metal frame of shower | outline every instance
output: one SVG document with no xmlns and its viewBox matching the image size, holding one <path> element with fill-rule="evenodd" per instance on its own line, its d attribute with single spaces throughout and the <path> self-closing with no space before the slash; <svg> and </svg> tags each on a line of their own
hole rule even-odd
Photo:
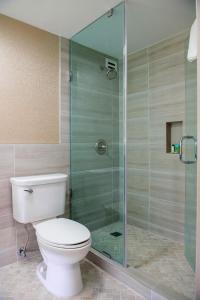
<svg viewBox="0 0 200 300">
<path fill-rule="evenodd" d="M 197 163 L 197 215 L 196 234 L 196 275 L 195 273 L 196 281 L 196 300 L 200 300 L 200 159 L 199 161 L 200 153 L 200 34 L 198 34 L 198 42 L 197 40 L 198 45 L 197 50 L 198 48 L 197 59 L 197 158 L 198 156 Z M 200 32 L 200 0 L 196 0 L 196 14 L 197 20 L 198 32 Z"/>
<path fill-rule="evenodd" d="M 127 50 L 127 0 L 123 0 L 124 6 L 124 36 L 123 61 L 123 112 L 123 137 L 124 157 L 124 241 L 124 259 L 123 263 L 124 267 L 127 267 L 128 263 L 128 259 L 127 234 L 127 61 L 128 57 Z"/>
</svg>

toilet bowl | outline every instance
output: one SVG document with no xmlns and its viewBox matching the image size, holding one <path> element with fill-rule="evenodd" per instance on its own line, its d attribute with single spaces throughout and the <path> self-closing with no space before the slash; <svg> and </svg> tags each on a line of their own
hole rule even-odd
<svg viewBox="0 0 200 300">
<path fill-rule="evenodd" d="M 13 217 L 17 221 L 23 224 L 32 223 L 35 229 L 39 247 L 43 260 L 37 268 L 37 275 L 46 289 L 58 297 L 69 297 L 74 296 L 80 292 L 82 288 L 82 281 L 79 262 L 87 255 L 91 245 L 91 236 L 89 230 L 83 225 L 68 219 L 58 217 L 65 213 L 66 185 L 68 176 L 65 174 L 49 174 L 45 175 L 41 175 L 21 177 L 14 177 L 10 179 L 12 186 Z"/>
<path fill-rule="evenodd" d="M 79 293 L 82 289 L 82 281 L 79 262 L 87 255 L 91 245 L 90 232 L 86 227 L 72 220 L 60 218 L 50 220 L 41 222 L 33 226 L 35 227 L 37 239 L 40 251 L 44 261 L 37 267 L 37 274 L 40 280 L 46 288 L 49 291 L 58 297 L 70 297 Z"/>
</svg>

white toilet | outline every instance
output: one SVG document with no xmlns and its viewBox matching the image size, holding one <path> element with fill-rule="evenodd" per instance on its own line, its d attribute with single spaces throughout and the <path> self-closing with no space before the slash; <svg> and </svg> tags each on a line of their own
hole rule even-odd
<svg viewBox="0 0 200 300">
<path fill-rule="evenodd" d="M 59 297 L 70 297 L 79 293 L 82 288 L 82 281 L 79 262 L 87 255 L 91 245 L 91 238 L 89 230 L 84 226 L 72 220 L 64 218 L 55 218 L 65 213 L 65 200 L 67 175 L 63 174 L 51 174 L 44 175 L 21 177 L 14 177 L 10 179 L 12 186 L 13 215 L 15 220 L 23 224 L 32 223 L 35 229 L 38 243 L 43 260 L 37 268 L 37 274 L 39 278 L 48 291 Z"/>
</svg>

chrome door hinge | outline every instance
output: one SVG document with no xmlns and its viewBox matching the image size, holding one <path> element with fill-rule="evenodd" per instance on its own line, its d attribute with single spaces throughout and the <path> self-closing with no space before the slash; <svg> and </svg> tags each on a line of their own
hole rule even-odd
<svg viewBox="0 0 200 300">
<path fill-rule="evenodd" d="M 70 83 L 73 79 L 73 75 L 72 71 L 69 71 L 69 81 Z"/>
</svg>

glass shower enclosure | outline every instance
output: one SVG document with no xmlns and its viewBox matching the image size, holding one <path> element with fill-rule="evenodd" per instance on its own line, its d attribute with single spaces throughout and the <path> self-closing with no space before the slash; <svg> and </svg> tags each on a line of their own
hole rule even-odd
<svg viewBox="0 0 200 300">
<path fill-rule="evenodd" d="M 70 42 L 71 91 L 71 119 L 70 123 L 71 131 L 71 218 L 87 226 L 92 233 L 92 247 L 108 257 L 120 263 L 125 264 L 125 188 L 125 138 L 126 134 L 125 119 L 126 75 L 125 77 L 126 61 L 125 24 L 125 11 L 124 2 L 109 11 L 73 37 Z"/>
<path fill-rule="evenodd" d="M 71 38 L 70 43 L 71 97 L 70 106 L 70 132 L 71 162 L 70 166 L 71 194 L 71 218 L 88 227 L 92 236 L 92 248 L 96 250 L 113 261 L 125 266 L 124 271 L 134 278 L 149 286 L 172 291 L 193 300 L 195 291 L 196 244 L 197 170 L 196 144 L 197 132 L 197 62 L 187 62 L 188 38 L 188 31 L 176 33 L 170 38 L 166 37 L 163 25 L 163 40 L 135 52 L 127 51 L 125 10 L 126 6 L 124 2 L 109 11 Z M 136 38 L 129 25 L 129 38 Z M 179 147 L 177 151 L 173 151 L 174 144 Z"/>
</svg>

